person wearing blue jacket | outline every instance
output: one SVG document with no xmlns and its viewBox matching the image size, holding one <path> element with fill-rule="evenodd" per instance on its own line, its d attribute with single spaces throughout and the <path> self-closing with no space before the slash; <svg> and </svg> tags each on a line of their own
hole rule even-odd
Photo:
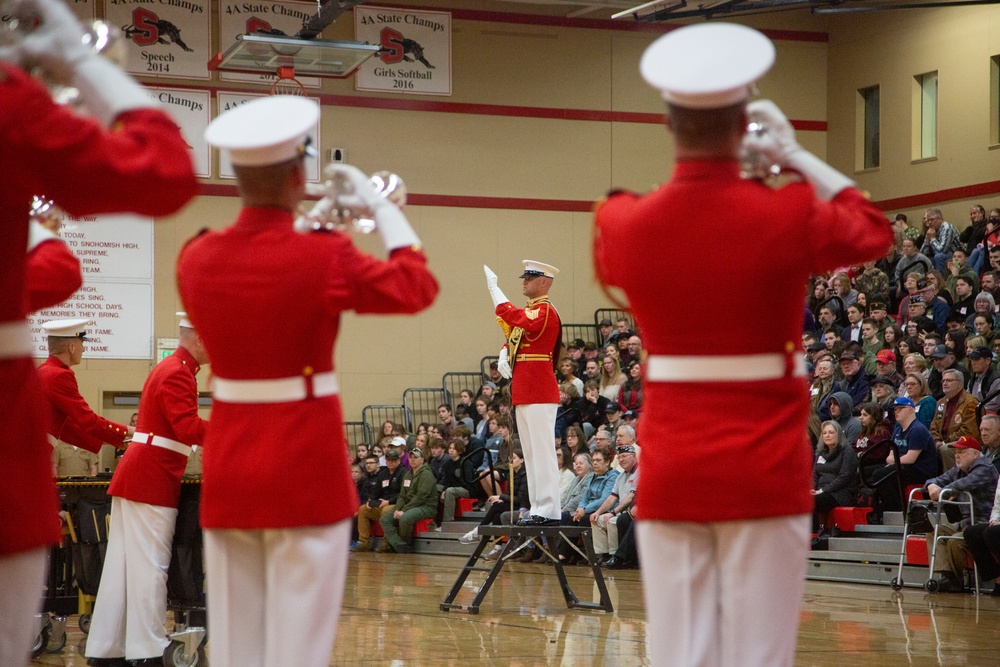
<svg viewBox="0 0 1000 667">
<path fill-rule="evenodd" d="M 604 448 L 597 448 L 592 454 L 593 474 L 588 485 L 583 494 L 576 509 L 570 516 L 569 525 L 576 526 L 590 526 L 590 514 L 598 510 L 611 493 L 620 472 L 611 468 L 614 456 L 611 452 Z M 568 543 L 561 544 L 559 559 L 565 562 L 569 562 L 574 560 L 575 553 Z"/>
</svg>

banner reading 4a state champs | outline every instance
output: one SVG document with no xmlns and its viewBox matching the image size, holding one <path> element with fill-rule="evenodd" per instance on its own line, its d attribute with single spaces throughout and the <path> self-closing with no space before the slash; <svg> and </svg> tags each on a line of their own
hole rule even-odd
<svg viewBox="0 0 1000 667">
<path fill-rule="evenodd" d="M 127 52 L 126 70 L 134 74 L 148 76 L 193 79 L 209 79 L 211 75 L 206 66 L 210 55 L 210 17 L 206 3 L 199 0 L 105 0 L 105 17 L 108 22 L 121 28 Z"/>
<path fill-rule="evenodd" d="M 356 40 L 381 46 L 380 52 L 361 66 L 356 75 L 356 88 L 360 90 L 417 94 L 448 95 L 452 94 L 451 69 L 451 14 L 446 12 L 420 11 L 379 7 L 359 6 L 354 8 Z"/>
</svg>

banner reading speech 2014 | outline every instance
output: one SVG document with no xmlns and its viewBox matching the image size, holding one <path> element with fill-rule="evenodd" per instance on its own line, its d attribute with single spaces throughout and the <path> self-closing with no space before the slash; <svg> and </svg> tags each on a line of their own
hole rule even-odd
<svg viewBox="0 0 1000 667">
<path fill-rule="evenodd" d="M 451 95 L 451 14 L 446 12 L 418 11 L 377 7 L 359 6 L 354 8 L 356 40 L 379 45 L 382 51 L 361 66 L 356 75 L 356 88 L 360 90 L 417 94 Z"/>
<path fill-rule="evenodd" d="M 210 55 L 210 17 L 207 10 L 208 4 L 197 0 L 105 0 L 105 21 L 121 28 L 128 55 L 125 68 L 130 73 L 153 77 L 196 79 L 209 79 L 211 75 L 206 64 Z"/>
</svg>

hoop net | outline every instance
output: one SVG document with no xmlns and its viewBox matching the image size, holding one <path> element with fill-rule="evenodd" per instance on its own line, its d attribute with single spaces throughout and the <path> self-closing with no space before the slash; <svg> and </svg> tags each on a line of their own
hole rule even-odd
<svg viewBox="0 0 1000 667">
<path fill-rule="evenodd" d="M 278 67 L 277 78 L 270 86 L 270 95 L 286 95 L 305 96 L 306 92 L 302 83 L 295 78 L 293 67 Z"/>
</svg>

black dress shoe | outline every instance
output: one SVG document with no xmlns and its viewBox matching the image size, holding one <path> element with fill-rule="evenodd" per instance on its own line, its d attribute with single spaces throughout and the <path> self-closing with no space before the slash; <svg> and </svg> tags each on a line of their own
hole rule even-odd
<svg viewBox="0 0 1000 667">
<path fill-rule="evenodd" d="M 131 660 L 126 663 L 133 667 L 161 667 L 164 663 L 162 656 L 157 658 L 148 658 Z"/>
<path fill-rule="evenodd" d="M 131 667 L 131 663 L 123 657 L 117 657 L 115 658 L 89 658 L 86 664 L 90 667 Z M 162 658 L 160 658 L 160 662 L 162 665 Z"/>
<path fill-rule="evenodd" d="M 602 566 L 603 568 L 615 570 L 616 569 L 624 569 L 627 567 L 626 563 L 622 560 L 612 555 Z"/>
<path fill-rule="evenodd" d="M 521 519 L 516 524 L 520 526 L 546 526 L 559 525 L 562 521 L 559 519 L 552 519 L 537 515 L 531 515 L 527 518 Z"/>
<path fill-rule="evenodd" d="M 867 524 L 872 525 L 882 525 L 883 521 L 882 512 L 873 511 L 866 514 L 866 520 Z"/>
<path fill-rule="evenodd" d="M 939 580 L 937 592 L 948 593 L 964 593 L 964 587 L 961 581 L 951 572 L 938 572 Z"/>
</svg>

